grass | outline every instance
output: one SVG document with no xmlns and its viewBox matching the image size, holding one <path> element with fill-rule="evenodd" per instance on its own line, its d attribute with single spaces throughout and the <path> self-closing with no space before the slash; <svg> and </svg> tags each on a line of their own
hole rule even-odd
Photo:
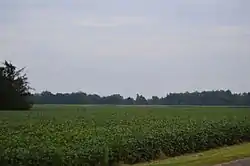
<svg viewBox="0 0 250 166">
<path fill-rule="evenodd" d="M 178 156 L 189 153 L 193 153 L 223 146 L 235 144 L 250 140 L 250 108 L 212 107 L 188 107 L 142 106 L 90 106 L 68 105 L 37 105 L 30 111 L 0 111 L 0 157 L 0 165 L 5 165 L 10 162 L 13 165 L 46 165 L 79 165 L 86 164 L 93 165 L 99 163 L 104 166 L 109 162 L 113 162 L 124 161 L 129 164 L 159 159 L 161 153 L 166 157 Z M 176 161 L 172 158 L 163 162 Z M 189 162 L 184 161 L 185 164 Z"/>
<path fill-rule="evenodd" d="M 156 161 L 149 164 L 138 164 L 134 166 L 165 166 L 163 165 L 172 166 L 211 166 L 217 164 L 219 164 L 236 160 L 245 158 L 246 157 L 250 157 L 250 143 L 245 143 L 243 144 L 220 148 L 207 151 L 201 153 L 193 154 L 177 157 L 171 158 L 164 160 L 160 161 Z"/>
</svg>

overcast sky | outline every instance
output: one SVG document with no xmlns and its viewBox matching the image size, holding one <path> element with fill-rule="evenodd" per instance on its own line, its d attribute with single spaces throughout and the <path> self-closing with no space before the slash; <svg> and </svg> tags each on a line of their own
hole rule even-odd
<svg viewBox="0 0 250 166">
<path fill-rule="evenodd" d="M 104 0 L 0 0 L 0 61 L 9 60 L 20 67 L 26 66 L 31 85 L 38 92 L 45 90 L 56 92 L 64 92 L 81 91 L 103 95 L 119 93 L 125 96 L 134 96 L 138 93 L 148 96 L 154 95 L 163 96 L 169 92 L 179 92 L 201 90 L 230 89 L 234 92 L 250 91 L 250 0 Z"/>
</svg>

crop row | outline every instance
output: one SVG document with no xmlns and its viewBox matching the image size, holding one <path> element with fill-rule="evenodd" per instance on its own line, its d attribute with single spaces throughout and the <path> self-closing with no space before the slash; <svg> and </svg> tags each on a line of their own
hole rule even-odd
<svg viewBox="0 0 250 166">
<path fill-rule="evenodd" d="M 122 162 L 128 164 L 132 164 L 162 158 L 180 155 L 187 153 L 191 153 L 222 146 L 235 144 L 250 140 L 250 123 L 248 116 L 222 116 L 219 118 L 193 118 L 190 116 L 181 116 L 182 111 L 179 116 L 173 116 L 159 117 L 152 114 L 143 116 L 134 116 L 130 120 L 122 116 L 109 118 L 108 117 L 102 125 L 98 125 L 98 118 L 89 121 L 83 118 L 78 118 L 62 121 L 57 121 L 57 119 L 45 119 L 38 121 L 29 120 L 21 123 L 16 123 L 9 124 L 10 120 L 1 120 L 0 141 L 0 165 L 88 165 L 92 166 L 99 165 L 117 165 Z"/>
</svg>

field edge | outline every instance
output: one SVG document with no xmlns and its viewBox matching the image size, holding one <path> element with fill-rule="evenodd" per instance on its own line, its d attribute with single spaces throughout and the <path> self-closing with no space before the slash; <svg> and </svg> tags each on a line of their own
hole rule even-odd
<svg viewBox="0 0 250 166">
<path fill-rule="evenodd" d="M 193 154 L 189 154 L 182 156 L 175 157 L 167 159 L 153 161 L 150 163 L 136 164 L 133 166 L 165 166 L 163 165 L 172 166 L 202 166 L 206 165 L 211 166 L 218 164 L 226 163 L 232 161 L 250 157 L 250 143 L 243 143 L 237 145 L 229 146 L 216 149 L 214 149 L 203 152 Z M 125 166 L 127 165 L 122 165 Z"/>
</svg>

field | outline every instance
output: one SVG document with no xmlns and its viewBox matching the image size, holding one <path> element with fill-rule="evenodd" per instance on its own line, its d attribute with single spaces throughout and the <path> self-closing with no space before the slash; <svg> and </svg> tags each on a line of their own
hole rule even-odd
<svg viewBox="0 0 250 166">
<path fill-rule="evenodd" d="M 138 106 L 69 106 L 43 105 L 45 106 L 35 106 L 32 111 L 23 112 L 13 111 L 4 111 L 0 112 L 0 165 L 94 165 L 114 165 L 120 163 L 131 164 L 148 161 L 156 159 L 203 151 L 208 149 L 250 141 L 250 108 L 216 107 L 174 107 L 156 106 L 154 107 Z"/>
</svg>

